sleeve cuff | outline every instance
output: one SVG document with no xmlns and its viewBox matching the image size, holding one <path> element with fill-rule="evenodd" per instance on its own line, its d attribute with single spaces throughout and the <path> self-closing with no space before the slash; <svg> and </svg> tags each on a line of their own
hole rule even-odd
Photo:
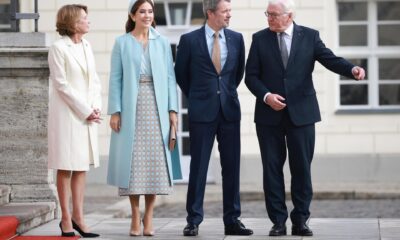
<svg viewBox="0 0 400 240">
<path fill-rule="evenodd" d="M 268 96 L 269 95 L 272 93 L 268 92 L 264 95 L 263 102 L 265 103 Z"/>
</svg>

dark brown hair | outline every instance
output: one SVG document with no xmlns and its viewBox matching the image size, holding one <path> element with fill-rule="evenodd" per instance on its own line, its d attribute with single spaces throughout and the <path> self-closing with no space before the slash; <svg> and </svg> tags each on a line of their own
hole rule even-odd
<svg viewBox="0 0 400 240">
<path fill-rule="evenodd" d="M 146 3 L 146 2 L 150 4 L 153 10 L 153 14 L 155 14 L 153 1 L 149 0 L 137 0 L 132 7 L 130 11 L 130 13 L 134 15 L 142 4 Z M 125 26 L 126 33 L 131 32 L 135 27 L 135 23 L 131 18 L 129 14 Z M 155 20 L 153 19 L 151 26 L 155 28 L 156 26 Z"/>
<path fill-rule="evenodd" d="M 79 20 L 81 16 L 81 12 L 82 8 L 87 14 L 88 12 L 87 6 L 79 4 L 72 4 L 70 5 L 65 5 L 59 9 L 57 13 L 56 30 L 61 36 L 71 36 L 76 32 L 75 25 Z"/>
</svg>

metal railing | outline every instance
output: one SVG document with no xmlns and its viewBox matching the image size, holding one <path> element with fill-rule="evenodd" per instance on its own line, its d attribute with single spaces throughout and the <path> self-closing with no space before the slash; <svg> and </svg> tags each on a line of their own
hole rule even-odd
<svg viewBox="0 0 400 240">
<path fill-rule="evenodd" d="M 10 4 L 9 13 L 1 13 L 0 15 L 0 19 L 5 20 L 3 19 L 9 20 L 11 25 L 11 29 L 9 29 L 13 32 L 20 32 L 19 25 L 20 20 L 31 19 L 35 20 L 34 26 L 35 32 L 38 32 L 38 21 L 39 17 L 38 8 L 38 0 L 34 0 L 34 13 L 19 13 L 19 0 L 10 0 Z"/>
</svg>

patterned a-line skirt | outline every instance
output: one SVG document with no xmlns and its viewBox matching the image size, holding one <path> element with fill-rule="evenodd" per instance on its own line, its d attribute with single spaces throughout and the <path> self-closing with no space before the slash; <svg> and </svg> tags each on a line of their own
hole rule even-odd
<svg viewBox="0 0 400 240">
<path fill-rule="evenodd" d="M 133 149 L 129 188 L 119 188 L 119 196 L 134 195 L 154 194 L 161 195 L 169 194 L 173 191 L 170 183 L 163 142 L 154 90 L 153 82 L 151 77 L 142 75 L 139 82 L 139 90 L 137 102 L 136 119 L 136 124 Z"/>
</svg>

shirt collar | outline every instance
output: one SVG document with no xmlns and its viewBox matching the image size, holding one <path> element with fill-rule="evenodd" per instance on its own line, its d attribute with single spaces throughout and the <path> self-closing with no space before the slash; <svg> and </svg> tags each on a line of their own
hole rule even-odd
<svg viewBox="0 0 400 240">
<path fill-rule="evenodd" d="M 286 34 L 290 37 L 292 37 L 294 28 L 294 26 L 293 21 L 284 32 L 286 33 L 284 34 Z"/>
<path fill-rule="evenodd" d="M 205 30 L 206 34 L 209 38 L 213 38 L 215 32 L 208 24 L 207 22 L 205 25 Z M 224 29 L 221 29 L 219 32 L 220 38 L 224 39 L 225 37 L 224 33 Z"/>
</svg>

